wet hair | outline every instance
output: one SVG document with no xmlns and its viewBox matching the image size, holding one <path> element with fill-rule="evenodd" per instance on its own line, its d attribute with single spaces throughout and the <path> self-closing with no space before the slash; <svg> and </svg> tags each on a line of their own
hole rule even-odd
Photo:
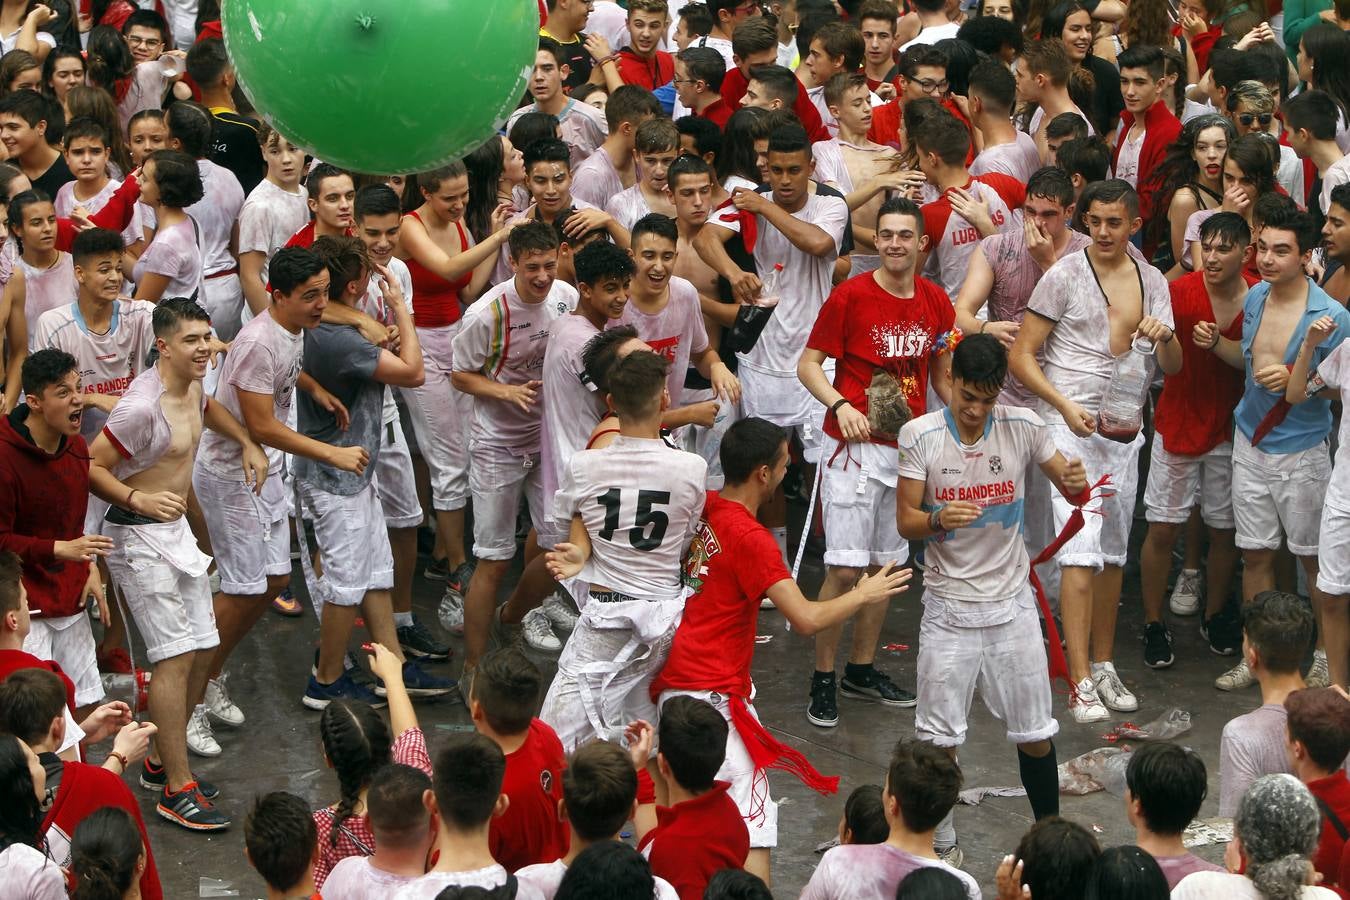
<svg viewBox="0 0 1350 900">
<path fill-rule="evenodd" d="M 1168 900 L 1170 893 L 1167 879 L 1156 860 L 1148 853 L 1136 846 L 1126 845 L 1106 849 L 1098 858 L 1090 873 L 1082 897 L 1086 900 Z"/>
<path fill-rule="evenodd" d="M 1028 180 L 1026 188 L 1026 196 L 1043 198 L 1055 202 L 1066 209 L 1075 202 L 1073 185 L 1068 173 L 1056 166 L 1045 166 L 1035 171 Z"/>
<path fill-rule="evenodd" d="M 844 96 L 847 92 L 861 89 L 868 91 L 867 77 L 861 71 L 848 71 L 836 73 L 825 82 L 823 94 L 828 106 L 840 106 L 843 102 Z M 792 96 L 795 100 L 795 89 Z M 785 105 L 792 105 L 785 102 Z"/>
<path fill-rule="evenodd" d="M 1251 180 L 1259 196 L 1275 193 L 1276 184 L 1275 171 L 1278 161 L 1277 152 L 1260 134 L 1249 133 L 1240 136 L 1229 143 L 1225 157 L 1225 161 L 1230 159 L 1235 162 L 1245 177 Z"/>
<path fill-rule="evenodd" d="M 63 129 L 62 144 L 64 149 L 69 150 L 74 141 L 80 139 L 97 139 L 106 149 L 109 143 L 108 135 L 103 125 L 92 118 L 86 117 L 72 118 L 68 125 Z"/>
<path fill-rule="evenodd" d="M 661 118 L 653 118 L 641 123 L 635 131 L 634 146 L 637 153 L 642 154 L 677 151 L 679 147 L 679 131 L 669 119 Z"/>
<path fill-rule="evenodd" d="M 608 241 L 595 241 L 587 244 L 574 254 L 573 263 L 577 283 L 593 286 L 604 280 L 611 278 L 622 280 L 633 277 L 635 270 L 635 265 L 629 253 Z"/>
<path fill-rule="evenodd" d="M 0 551 L 0 617 L 18 611 L 21 595 L 22 561 L 15 552 L 7 551 Z"/>
<path fill-rule="evenodd" d="M 821 26 L 812 37 L 811 44 L 819 43 L 826 56 L 831 60 L 842 57 L 843 71 L 848 72 L 855 71 L 861 67 L 865 54 L 865 44 L 858 28 L 850 23 L 836 21 Z M 808 53 L 812 47 L 807 46 Z"/>
<path fill-rule="evenodd" d="M 679 177 L 703 175 L 708 177 L 710 184 L 716 180 L 712 167 L 699 156 L 684 154 L 673 161 L 667 172 L 667 187 L 673 192 L 677 189 Z"/>
<path fill-rule="evenodd" d="M 1167 147 L 1165 156 L 1157 171 L 1159 187 L 1153 207 L 1159 214 L 1152 217 L 1148 224 L 1147 233 L 1152 243 L 1161 243 L 1169 228 L 1167 213 L 1177 190 L 1196 181 L 1200 174 L 1199 166 L 1194 157 L 1195 146 L 1204 131 L 1215 128 L 1222 129 L 1227 143 L 1231 144 L 1237 137 L 1237 132 L 1231 120 L 1219 114 L 1202 114 L 1184 124 L 1177 139 Z"/>
<path fill-rule="evenodd" d="M 695 793 L 701 793 L 712 788 L 716 774 L 725 759 L 728 725 L 722 715 L 707 702 L 687 695 L 678 695 L 666 701 L 662 706 L 658 729 L 658 745 L 676 783 L 686 790 Z M 629 354 L 628 360 L 639 354 Z"/>
<path fill-rule="evenodd" d="M 165 149 L 154 151 L 147 161 L 155 162 L 154 179 L 163 205 L 174 208 L 184 209 L 200 201 L 204 195 L 204 186 L 200 170 L 195 159 L 183 152 Z"/>
<path fill-rule="evenodd" d="M 44 348 L 28 355 L 24 360 L 21 371 L 22 389 L 25 395 L 40 396 L 49 387 L 60 382 L 72 371 L 78 372 L 78 362 L 72 355 L 56 348 Z"/>
<path fill-rule="evenodd" d="M 1088 123 L 1076 113 L 1069 112 L 1056 115 L 1046 124 L 1046 139 L 1056 139 L 1067 137 L 1071 140 L 1078 139 L 1085 139 L 1091 137 Z"/>
<path fill-rule="evenodd" d="M 723 869 L 713 874 L 706 885 L 703 895 L 703 900 L 772 900 L 773 894 L 759 877 L 742 869 Z"/>
<path fill-rule="evenodd" d="M 561 244 L 556 228 L 541 221 L 530 221 L 513 228 L 508 237 L 508 249 L 510 258 L 517 263 L 530 253 L 545 253 L 557 251 Z"/>
<path fill-rule="evenodd" d="M 1079 207 L 1084 215 L 1089 214 L 1093 203 L 1113 204 L 1118 202 L 1124 205 L 1127 215 L 1131 220 L 1140 216 L 1138 196 L 1134 188 L 1127 182 L 1121 179 L 1107 179 L 1107 180 L 1095 182 L 1087 186 L 1082 193 L 1079 200 Z"/>
<path fill-rule="evenodd" d="M 181 143 L 183 152 L 196 159 L 205 158 L 209 153 L 214 130 L 214 119 L 209 110 L 203 105 L 190 101 L 178 101 L 169 106 L 163 115 L 169 138 L 175 138 Z"/>
<path fill-rule="evenodd" d="M 765 91 L 766 95 L 781 102 L 786 107 L 793 107 L 798 95 L 797 87 L 799 83 L 794 73 L 788 68 L 775 64 L 755 66 L 750 72 L 750 80 L 759 82 Z M 838 73 L 826 83 L 826 103 L 839 103 L 839 97 L 831 100 L 829 95 L 830 85 L 837 79 L 847 79 L 850 73 Z"/>
<path fill-rule="evenodd" d="M 485 240 L 492 231 L 492 216 L 498 204 L 498 187 L 504 173 L 506 160 L 503 139 L 500 135 L 494 134 L 462 159 L 469 182 L 469 200 L 464 215 L 464 224 L 477 242 Z M 358 205 L 360 201 L 360 192 L 358 192 Z"/>
<path fill-rule="evenodd" d="M 1306 786 L 1289 774 L 1265 775 L 1253 782 L 1241 799 L 1234 820 L 1235 835 L 1241 842 L 1242 853 L 1246 864 L 1245 873 L 1265 900 L 1298 900 L 1313 871 L 1310 857 L 1317 848 L 1322 828 L 1322 814 L 1316 801 Z"/>
<path fill-rule="evenodd" d="M 536 142 L 546 140 L 557 140 L 558 128 L 558 119 L 550 114 L 534 111 L 522 114 L 510 130 L 509 137 L 512 144 L 526 156 L 526 171 L 530 165 L 528 161 L 529 150 Z"/>
<path fill-rule="evenodd" d="M 677 58 L 684 63 L 691 79 L 695 81 L 703 81 L 711 92 L 716 93 L 720 91 L 726 72 L 725 61 L 720 52 L 712 48 L 691 46 L 677 53 Z"/>
<path fill-rule="evenodd" d="M 1149 831 L 1168 837 L 1181 834 L 1198 813 L 1207 793 L 1206 767 L 1199 755 L 1187 748 L 1171 742 L 1143 743 L 1130 756 L 1125 775 L 1127 789 L 1139 804 L 1142 817 Z"/>
<path fill-rule="evenodd" d="M 945 73 L 949 60 L 947 54 L 933 45 L 925 44 L 917 44 L 900 54 L 897 66 L 900 74 L 907 80 L 915 78 L 920 67 L 932 67 L 941 68 Z"/>
<path fill-rule="evenodd" d="M 1031 41 L 1026 44 L 1021 57 L 1029 75 L 1045 74 L 1052 86 L 1058 87 L 1067 86 L 1073 64 L 1062 42 L 1057 37 Z"/>
<path fill-rule="evenodd" d="M 889 824 L 886 819 L 881 785 L 866 784 L 853 789 L 845 803 L 843 817 L 854 844 L 883 844 L 889 837 Z"/>
<path fill-rule="evenodd" d="M 660 104 L 652 92 L 638 85 L 624 84 L 608 95 L 605 112 L 609 132 L 614 132 L 625 122 L 637 125 L 647 118 L 659 116 L 661 112 Z"/>
<path fill-rule="evenodd" d="M 650 865 L 644 856 L 631 846 L 616 840 L 605 840 L 587 847 L 568 866 L 555 895 L 555 900 L 622 900 L 654 896 L 655 884 Z"/>
<path fill-rule="evenodd" d="M 34 667 L 17 670 L 0 683 L 0 731 L 12 733 L 31 746 L 42 742 L 47 736 L 54 720 L 62 716 L 67 704 L 67 697 L 64 685 L 59 676 L 47 669 Z"/>
<path fill-rule="evenodd" d="M 609 386 L 608 375 L 618 357 L 618 349 L 631 340 L 639 339 L 636 329 L 629 324 L 606 329 L 589 339 L 583 348 L 581 356 L 583 370 L 587 381 L 595 386 L 602 395 L 608 392 Z"/>
<path fill-rule="evenodd" d="M 618 833 L 627 820 L 637 796 L 638 780 L 632 761 L 627 752 L 611 741 L 597 740 L 583 745 L 571 754 L 562 776 L 562 792 L 569 823 L 579 839 L 588 842 L 609 839 Z"/>
<path fill-rule="evenodd" d="M 308 198 L 316 201 L 321 195 L 323 183 L 327 179 L 345 176 L 352 177 L 349 172 L 332 164 L 320 162 L 313 167 L 304 178 L 304 183 Z M 426 186 L 423 176 L 419 176 L 419 181 Z M 426 189 L 434 191 L 434 187 Z"/>
<path fill-rule="evenodd" d="M 621 418 L 640 418 L 652 415 L 658 412 L 663 390 L 667 384 L 670 362 L 660 355 L 650 350 L 640 350 L 616 360 L 608 375 L 609 385 L 608 393 L 615 412 Z M 693 790 L 700 789 L 694 785 Z"/>
<path fill-rule="evenodd" d="M 950 114 L 930 117 L 912 137 L 920 153 L 935 153 L 944 165 L 955 166 L 964 164 L 971 145 L 970 133 L 962 123 Z"/>
<path fill-rule="evenodd" d="M 219 84 L 224 75 L 232 66 L 223 40 L 219 38 L 207 38 L 194 43 L 188 50 L 186 61 L 186 73 L 199 86 L 209 88 Z"/>
<path fill-rule="evenodd" d="M 442 822 L 460 831 L 464 831 L 481 827 L 489 822 L 501 791 L 505 768 L 505 757 L 500 747 L 488 738 L 478 733 L 451 736 L 436 755 L 433 767 L 433 789 Z"/>
<path fill-rule="evenodd" d="M 946 870 L 935 866 L 923 866 L 907 874 L 899 883 L 895 900 L 963 900 L 968 896 L 966 887 L 957 876 Z"/>
<path fill-rule="evenodd" d="M 1200 243 L 1217 239 L 1222 245 L 1246 247 L 1252 243 L 1252 232 L 1247 222 L 1239 213 L 1221 211 L 1213 214 L 1202 223 L 1200 229 Z"/>
<path fill-rule="evenodd" d="M 75 266 L 85 266 L 92 257 L 110 255 L 120 256 L 124 249 L 124 243 L 120 233 L 104 228 L 91 228 L 80 232 L 75 237 L 71 246 L 72 261 Z"/>
<path fill-rule="evenodd" d="M 635 248 L 640 237 L 650 234 L 667 240 L 674 244 L 678 244 L 678 229 L 675 219 L 660 213 L 650 213 L 638 220 L 630 231 L 630 244 Z"/>
<path fill-rule="evenodd" d="M 419 768 L 394 763 L 378 769 L 370 779 L 366 802 L 367 815 L 379 845 L 400 848 L 414 846 L 426 836 L 431 818 L 422 801 L 423 796 L 432 786 L 431 778 Z"/>
<path fill-rule="evenodd" d="M 1242 624 L 1245 638 L 1259 653 L 1262 667 L 1274 673 L 1290 673 L 1297 672 L 1312 643 L 1315 627 L 1314 616 L 1309 603 L 1295 594 L 1276 590 L 1260 591 L 1242 605 Z"/>
<path fill-rule="evenodd" d="M 920 206 L 915 201 L 903 196 L 896 196 L 884 201 L 878 212 L 877 218 L 878 226 L 882 217 L 889 215 L 911 216 L 915 222 L 916 235 L 921 237 L 924 233 L 924 222 Z"/>
<path fill-rule="evenodd" d="M 898 802 L 901 819 L 906 829 L 914 833 L 922 833 L 934 829 L 956 804 L 962 781 L 962 774 L 956 761 L 944 750 L 930 743 L 914 739 L 902 739 L 896 743 L 889 762 L 886 793 Z"/>
<path fill-rule="evenodd" d="M 1156 82 L 1164 77 L 1164 56 L 1160 47 L 1143 44 L 1132 44 L 1122 51 L 1118 56 L 1117 62 L 1120 69 L 1142 69 L 1146 71 L 1150 79 Z M 1138 0 L 1143 4 L 1152 0 Z"/>
<path fill-rule="evenodd" d="M 760 178 L 754 146 L 754 136 L 758 125 L 768 113 L 764 110 L 751 107 L 742 107 L 731 115 L 723 129 L 721 147 L 716 158 L 717 181 L 724 182 L 735 175 L 744 178 L 759 184 Z"/>
<path fill-rule="evenodd" d="M 972 96 L 978 96 L 984 104 L 1000 115 L 1009 116 L 1016 103 L 1016 82 L 1012 73 L 1001 62 L 987 60 L 978 64 L 971 70 L 968 80 L 968 93 Z M 1005 24 L 1007 20 L 997 19 Z"/>
<path fill-rule="evenodd" d="M 75 881 L 71 900 L 121 900 L 136 879 L 137 866 L 145 850 L 136 820 L 123 807 L 105 806 L 97 809 L 79 822 L 71 839 L 71 866 Z"/>
<path fill-rule="evenodd" d="M 1022 52 L 1024 45 L 1024 36 L 1018 20 L 1009 21 L 998 16 L 988 15 L 982 15 L 967 19 L 958 30 L 957 39 L 968 44 L 979 52 L 992 56 L 998 56 L 1004 47 L 1008 47 L 1018 54 Z"/>
<path fill-rule="evenodd" d="M 1335 140 L 1340 110 L 1335 100 L 1326 92 L 1314 89 L 1300 93 L 1282 105 L 1282 116 L 1289 129 L 1306 129 L 1316 140 Z"/>
<path fill-rule="evenodd" d="M 288 891 L 296 887 L 304 878 L 314 858 L 317 842 L 315 822 L 306 802 L 294 794 L 278 791 L 259 797 L 245 819 L 244 840 L 250 862 L 267 884 L 276 891 Z"/>
<path fill-rule="evenodd" d="M 6 216 L 10 236 L 15 242 L 19 252 L 23 253 L 22 233 L 25 211 L 31 205 L 46 203 L 51 204 L 51 200 L 46 193 L 37 189 L 30 189 L 20 193 L 9 199 Z"/>
<path fill-rule="evenodd" d="M 354 199 L 353 212 L 354 220 L 360 221 L 366 218 L 401 213 L 401 203 L 397 193 L 387 185 L 382 183 L 367 185 L 358 190 Z"/>
<path fill-rule="evenodd" d="M 196 300 L 179 297 L 162 299 L 156 306 L 152 318 L 152 329 L 156 338 L 166 339 L 174 333 L 183 321 L 194 321 L 210 323 L 210 315 Z"/>
<path fill-rule="evenodd" d="M 694 148 L 699 156 L 708 153 L 714 153 L 714 160 L 719 156 L 722 145 L 722 133 L 716 124 L 705 118 L 693 116 L 686 116 L 674 122 L 680 134 L 693 138 Z"/>
<path fill-rule="evenodd" d="M 1240 82 L 1250 80 L 1263 84 L 1277 84 L 1280 79 L 1278 70 L 1268 58 L 1246 51 L 1239 51 L 1234 48 L 1224 49 L 1215 49 L 1210 56 L 1210 71 L 1214 87 L 1230 91 Z"/>
<path fill-rule="evenodd" d="M 124 94 L 126 89 L 118 84 L 132 75 L 136 65 L 136 61 L 122 35 L 109 26 L 97 25 L 89 32 L 86 48 L 86 75 L 91 85 L 102 88 L 115 97 Z"/>
<path fill-rule="evenodd" d="M 1303 743 L 1311 761 L 1323 771 L 1330 772 L 1340 768 L 1350 752 L 1350 701 L 1331 688 L 1307 688 L 1290 693 L 1284 702 L 1290 739 Z"/>
<path fill-rule="evenodd" d="M 364 273 L 369 274 L 372 270 L 368 252 L 364 244 L 359 238 L 348 236 L 334 236 L 327 235 L 317 238 L 310 250 L 322 260 L 330 275 L 328 294 L 329 300 L 335 300 L 342 296 L 349 286 Z"/>
<path fill-rule="evenodd" d="M 987 391 L 1001 390 L 1007 375 L 1008 368 L 1007 351 L 993 336 L 985 334 L 973 334 L 960 341 L 952 355 L 952 374 L 966 383 Z"/>
<path fill-rule="evenodd" d="M 342 823 L 352 815 L 363 789 L 367 787 L 374 773 L 391 761 L 391 735 L 383 718 L 368 704 L 354 701 L 338 700 L 329 704 L 320 715 L 319 729 L 325 756 L 333 768 L 339 783 L 340 799 L 333 813 L 333 821 L 328 834 L 324 836 L 330 847 L 336 847 Z"/>
<path fill-rule="evenodd" d="M 517 648 L 509 647 L 496 650 L 484 656 L 475 670 L 472 682 L 472 699 L 479 703 L 489 726 L 497 733 L 504 736 L 513 736 L 526 733 L 538 709 L 542 684 L 542 676 L 538 667 Z"/>
<path fill-rule="evenodd" d="M 744 20 L 733 29 L 732 36 L 732 52 L 743 61 L 752 54 L 777 49 L 777 33 L 776 26 L 772 19 L 762 16 L 755 16 Z"/>
<path fill-rule="evenodd" d="M 687 34 L 694 36 L 705 36 L 710 34 L 714 21 L 707 4 L 700 2 L 691 2 L 680 9 L 677 14 L 679 19 L 684 21 Z"/>
<path fill-rule="evenodd" d="M 1080 825 L 1057 816 L 1048 816 L 1037 821 L 1021 838 L 1014 856 L 1023 862 L 1022 884 L 1031 888 L 1032 896 L 1038 900 L 1079 900 L 1101 850 L 1096 838 Z"/>
<path fill-rule="evenodd" d="M 44 814 L 37 796 L 26 756 L 20 739 L 11 734 L 0 734 L 0 852 L 15 844 L 22 844 L 41 850 L 44 845 L 40 829 Z"/>
<path fill-rule="evenodd" d="M 769 136 L 768 154 L 788 154 L 805 153 L 809 160 L 812 156 L 811 143 L 804 128 L 799 124 L 794 123 L 780 126 L 774 129 Z"/>
<path fill-rule="evenodd" d="M 571 168 L 570 152 L 566 144 L 558 139 L 550 137 L 537 140 L 525 147 L 523 153 L 525 169 L 528 175 L 536 164 L 544 163 L 563 164 L 570 172 Z"/>
</svg>

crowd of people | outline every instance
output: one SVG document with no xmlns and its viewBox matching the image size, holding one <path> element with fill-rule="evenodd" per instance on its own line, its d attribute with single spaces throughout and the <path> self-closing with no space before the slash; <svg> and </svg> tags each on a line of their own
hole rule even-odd
<svg viewBox="0 0 1350 900">
<path fill-rule="evenodd" d="M 875 704 L 847 714 L 901 732 L 886 709 L 915 708 L 879 785 L 857 787 L 803 898 L 979 899 L 952 818 L 975 691 L 1006 731 L 1035 823 L 1004 861 L 969 860 L 1003 900 L 1326 899 L 1350 890 L 1350 486 L 1340 405 L 1350 393 L 1350 9 L 1342 0 L 1057 0 L 540 0 L 540 36 L 524 99 L 500 132 L 459 160 L 417 175 L 349 172 L 292 143 L 241 90 L 212 0 L 4 0 L 0 13 L 3 390 L 0 447 L 0 898 L 161 898 L 165 893 L 133 783 L 168 823 L 202 833 L 235 826 L 216 797 L 252 795 L 246 778 L 219 787 L 194 775 L 191 758 L 220 756 L 216 728 L 262 730 L 230 696 L 231 656 L 267 613 L 318 619 L 309 681 L 286 687 L 316 718 L 337 801 L 316 810 L 292 793 L 258 795 L 242 825 L 247 856 L 273 897 L 768 898 L 779 819 L 767 772 L 789 773 L 825 796 L 840 786 L 761 723 L 751 673 L 759 611 L 775 610 L 815 647 L 802 701 L 812 727 L 836 728 L 842 697 Z M 1172 623 L 1197 620 L 1208 649 L 1229 660 L 1216 689 L 1260 688 L 1261 706 L 1227 724 L 1219 744 L 1219 813 L 1235 825 L 1223 867 L 1195 858 L 1181 840 L 1208 792 L 1201 756 L 1168 741 L 1142 745 L 1129 756 L 1124 804 L 1137 844 L 1103 850 L 1092 833 L 1060 816 L 1055 681 L 1075 724 L 1100 723 L 1141 703 L 1115 668 L 1118 611 L 1131 547 L 1138 547 L 1144 665 L 1174 665 Z M 889 609 L 902 594 L 922 604 L 915 683 L 900 684 L 874 662 Z M 438 696 L 465 703 L 474 731 L 427 744 L 413 702 Z M 445 585 L 435 616 L 461 652 L 413 613 L 417 578 Z M 812 598 L 795 581 L 804 555 L 820 555 L 825 575 Z M 118 674 L 144 689 L 129 702 L 104 696 Z M 551 682 L 536 659 L 557 654 Z"/>
</svg>

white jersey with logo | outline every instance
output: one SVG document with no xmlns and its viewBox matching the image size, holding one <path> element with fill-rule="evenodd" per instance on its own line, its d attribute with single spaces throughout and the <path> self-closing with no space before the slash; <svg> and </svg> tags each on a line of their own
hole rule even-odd
<svg viewBox="0 0 1350 900">
<path fill-rule="evenodd" d="M 709 341 L 697 290 L 690 281 L 674 275 L 669 280 L 667 304 L 659 312 L 648 314 L 639 309 L 631 300 L 626 306 L 622 321 L 635 327 L 640 338 L 670 363 L 667 384 L 671 408 L 682 406 L 685 379 L 692 355 L 704 353 L 708 349 Z"/>
<path fill-rule="evenodd" d="M 925 234 L 929 237 L 930 244 L 922 275 L 930 280 L 940 284 L 951 298 L 958 296 L 975 249 L 980 245 L 981 237 L 979 230 L 952 208 L 948 191 L 922 207 Z M 1024 193 L 1025 187 L 1007 176 L 994 173 L 973 177 L 964 189 L 976 198 L 988 204 L 990 218 L 999 233 L 1021 231 L 1022 223 L 1020 208 L 1012 209 L 992 183 L 999 183 Z"/>
<path fill-rule="evenodd" d="M 283 247 L 290 238 L 310 221 L 307 193 L 301 186 L 293 194 L 265 178 L 248 195 L 238 215 L 238 253 L 261 252 L 264 257 L 260 275 L 263 284 L 268 284 L 270 259 L 275 252 Z M 250 307 L 245 302 L 241 316 L 245 324 L 254 317 Z"/>
<path fill-rule="evenodd" d="M 982 509 L 981 517 L 967 527 L 928 538 L 924 553 L 926 590 L 939 598 L 970 602 L 998 602 L 1013 597 L 1026 588 L 1029 561 L 1022 536 L 1028 463 L 1043 464 L 1056 454 L 1049 428 L 1037 414 L 1027 409 L 996 404 L 989 416 L 983 436 L 972 445 L 962 444 L 951 409 L 928 413 L 903 425 L 898 440 L 900 478 L 924 482 L 923 508 L 927 512 L 957 500 L 977 503 Z"/>
</svg>

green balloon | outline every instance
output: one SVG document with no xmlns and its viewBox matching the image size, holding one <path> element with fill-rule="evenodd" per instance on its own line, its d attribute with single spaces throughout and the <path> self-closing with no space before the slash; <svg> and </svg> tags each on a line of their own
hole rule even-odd
<svg viewBox="0 0 1350 900">
<path fill-rule="evenodd" d="M 500 129 L 524 92 L 537 50 L 539 8 L 534 0 L 225 0 L 221 6 L 225 41 L 241 84 L 260 114 L 282 135 L 326 162 L 364 173 L 398 174 L 428 170 L 468 153 Z"/>
</svg>

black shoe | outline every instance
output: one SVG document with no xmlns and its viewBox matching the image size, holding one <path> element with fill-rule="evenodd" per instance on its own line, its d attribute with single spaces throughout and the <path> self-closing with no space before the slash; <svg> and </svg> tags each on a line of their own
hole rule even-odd
<svg viewBox="0 0 1350 900">
<path fill-rule="evenodd" d="M 831 728 L 838 725 L 838 714 L 836 698 L 836 682 L 834 672 L 827 676 L 813 675 L 810 694 L 811 700 L 807 713 L 808 720 L 816 726 Z"/>
<path fill-rule="evenodd" d="M 1201 634 L 1208 642 L 1212 653 L 1223 656 L 1233 656 L 1240 652 L 1242 644 L 1242 632 L 1239 612 L 1235 604 L 1230 602 L 1216 615 L 1202 621 Z"/>
<path fill-rule="evenodd" d="M 163 793 L 167 785 L 167 776 L 164 767 L 154 767 L 147 757 L 144 762 L 139 775 L 139 783 L 143 789 Z M 218 797 L 220 793 L 219 789 L 211 783 L 199 778 L 194 772 L 192 776 L 196 782 L 198 791 L 208 800 L 212 800 Z"/>
<path fill-rule="evenodd" d="M 914 707 L 917 701 L 916 694 L 899 687 L 883 673 L 872 667 L 866 681 L 851 681 L 847 673 L 840 683 L 840 691 L 844 696 L 881 703 L 888 706 L 905 708 Z"/>
<path fill-rule="evenodd" d="M 449 646 L 437 641 L 428 629 L 414 615 L 412 625 L 397 628 L 397 636 L 405 655 L 428 660 L 441 661 L 448 660 L 452 652 Z"/>
<path fill-rule="evenodd" d="M 446 591 L 458 596 L 461 602 L 467 593 L 470 581 L 475 569 L 474 561 L 470 560 L 463 563 L 452 571 L 449 571 L 446 577 Z"/>
<path fill-rule="evenodd" d="M 204 795 L 196 783 L 189 783 L 180 792 L 170 794 L 166 789 L 162 792 L 155 810 L 160 816 L 185 828 L 196 831 L 216 831 L 228 828 L 231 823 L 230 818 L 214 807 Z"/>
<path fill-rule="evenodd" d="M 424 569 L 423 577 L 429 580 L 436 581 L 444 581 L 448 577 L 449 571 L 448 559 L 442 558 L 440 559 L 434 559 L 428 562 Z"/>
<path fill-rule="evenodd" d="M 1145 623 L 1142 638 L 1144 645 L 1144 659 L 1147 666 L 1157 669 L 1170 667 L 1174 662 L 1174 656 L 1170 632 L 1164 623 L 1160 622 Z"/>
</svg>

